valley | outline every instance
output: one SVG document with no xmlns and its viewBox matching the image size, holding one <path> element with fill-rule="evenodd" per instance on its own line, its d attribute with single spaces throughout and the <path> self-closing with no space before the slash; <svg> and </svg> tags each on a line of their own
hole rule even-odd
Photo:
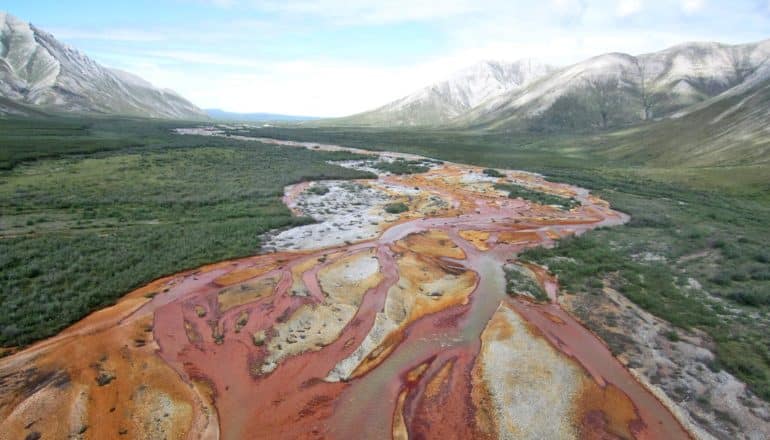
<svg viewBox="0 0 770 440">
<path fill-rule="evenodd" d="M 401 7 L 377 1 L 315 6 L 301 2 L 154 2 L 152 14 L 132 3 L 36 5 L 11 0 L 10 12 L 0 11 L 0 439 L 455 439 L 675 439 L 762 440 L 770 438 L 770 98 L 770 10 L 754 3 L 654 2 L 547 2 L 522 8 L 498 2 Z"/>
<path fill-rule="evenodd" d="M 435 436 L 435 426 L 474 437 L 500 438 L 516 432 L 528 436 L 585 437 L 613 435 L 629 438 L 679 438 L 720 436 L 719 422 L 693 418 L 698 413 L 672 400 L 631 358 L 614 358 L 616 347 L 598 338 L 608 327 L 585 326 L 579 320 L 581 298 L 561 292 L 557 278 L 542 267 L 516 258 L 534 247 L 554 245 L 557 241 L 599 227 L 616 228 L 630 219 L 580 187 L 550 182 L 533 173 L 467 166 L 403 153 L 392 153 L 313 143 L 226 135 L 226 127 L 179 129 L 177 136 L 206 136 L 259 146 L 273 144 L 286 151 L 350 156 L 330 162 L 362 173 L 377 173 L 377 180 L 305 182 L 285 187 L 283 202 L 297 215 L 312 215 L 321 222 L 266 234 L 264 255 L 216 263 L 157 280 L 126 295 L 116 305 L 96 312 L 58 335 L 0 360 L 4 413 L 3 431 L 23 435 L 106 437 L 117 434 L 133 437 L 192 436 L 236 438 L 258 431 L 257 438 L 294 437 L 349 437 L 365 426 L 367 437 Z M 756 409 L 750 412 L 737 388 L 722 396 L 732 417 L 747 435 L 765 435 Z M 575 208 L 544 204 L 508 195 L 504 184 L 578 203 Z M 377 169 L 404 162 L 421 166 L 415 173 L 395 174 Z M 643 337 L 665 332 L 669 325 L 661 321 Z M 645 350 L 645 341 L 630 335 L 630 347 Z M 644 316 L 645 312 L 625 300 L 631 315 Z M 389 213 L 387 206 L 402 204 L 404 211 Z M 754 398 L 753 408 L 767 408 L 766 404 Z M 49 419 L 35 416 L 40 413 L 57 414 Z M 513 282 L 512 276 L 524 277 L 525 282 Z"/>
<path fill-rule="evenodd" d="M 383 175 L 375 182 L 360 181 L 377 189 L 378 185 L 408 206 L 408 212 L 381 224 L 376 238 L 349 244 L 334 243 L 215 264 L 157 281 L 126 296 L 116 306 L 98 312 L 63 333 L 3 360 L 0 369 L 18 388 L 4 387 L 5 400 L 25 396 L 25 405 L 7 416 L 2 430 L 22 434 L 36 414 L 68 410 L 66 427 L 55 418 L 35 421 L 32 426 L 50 435 L 90 427 L 89 419 L 108 417 L 113 421 L 94 425 L 89 436 L 110 436 L 123 430 L 133 436 L 164 436 L 197 429 L 207 433 L 221 429 L 222 438 L 238 438 L 252 431 L 264 436 L 345 436 L 344 427 L 367 426 L 372 437 L 418 432 L 422 424 L 439 416 L 449 431 L 465 430 L 469 435 L 496 437 L 519 424 L 533 435 L 577 435 L 601 431 L 635 437 L 688 437 L 680 422 L 610 354 L 608 348 L 558 307 L 556 285 L 550 275 L 538 270 L 529 274 L 550 294 L 545 304 L 525 295 L 506 296 L 502 266 L 523 249 L 599 226 L 623 223 L 627 218 L 578 188 L 550 183 L 533 174 L 505 171 L 503 177 L 487 177 L 481 169 L 444 163 L 425 173 L 401 176 Z M 506 197 L 492 187 L 500 179 L 580 201 L 582 206 L 570 211 Z M 152 361 L 153 369 L 171 368 L 196 392 L 183 393 L 172 382 L 148 387 L 129 365 L 148 362 L 156 349 L 167 367 Z M 553 389 L 500 387 L 493 377 L 504 367 L 524 379 L 548 364 L 541 374 L 560 376 Z M 531 366 L 514 367 L 518 354 L 485 353 L 485 345 L 502 343 L 539 353 Z M 118 386 L 136 399 L 109 404 L 99 396 Z M 431 413 L 443 398 L 462 389 L 467 395 L 439 413 Z M 423 192 L 447 202 L 426 216 Z M 29 387 L 44 370 L 68 386 L 45 381 L 33 391 Z M 552 411 L 552 405 L 564 412 L 558 425 L 535 413 Z M 526 407 L 511 406 L 512 391 L 529 393 Z M 288 189 L 286 199 L 326 197 Z M 56 353 L 74 348 L 80 346 L 72 364 Z M 151 426 L 142 425 L 143 419 L 165 411 L 163 418 Z M 417 193 L 399 192 L 397 188 L 414 188 Z M 605 396 L 587 401 L 580 395 Z M 338 317 L 326 319 L 324 308 Z M 72 399 L 72 405 L 61 405 L 61 399 Z M 473 235 L 487 239 L 465 241 Z M 75 403 L 87 394 L 85 405 Z"/>
</svg>

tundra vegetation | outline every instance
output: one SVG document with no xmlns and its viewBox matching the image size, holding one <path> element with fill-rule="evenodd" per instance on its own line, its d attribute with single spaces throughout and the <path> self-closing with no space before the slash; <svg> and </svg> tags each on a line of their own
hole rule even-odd
<svg viewBox="0 0 770 440">
<path fill-rule="evenodd" d="M 405 203 L 401 202 L 397 202 L 395 203 L 391 203 L 386 205 L 384 209 L 388 213 L 393 214 L 397 214 L 405 212 L 409 210 L 408 206 Z"/>
<path fill-rule="evenodd" d="M 497 178 L 504 177 L 504 174 L 503 174 L 496 170 L 491 168 L 487 168 L 483 170 L 484 174 L 491 177 L 495 177 Z"/>
<path fill-rule="evenodd" d="M 306 190 L 310 193 L 316 195 L 324 195 L 328 193 L 330 191 L 328 187 L 324 185 L 314 185 Z"/>
<path fill-rule="evenodd" d="M 533 273 L 528 269 L 522 266 L 516 265 L 509 265 L 504 268 L 506 280 L 506 290 L 509 295 L 527 295 L 540 302 L 547 302 L 549 299 L 546 293 L 535 278 Z"/>
<path fill-rule="evenodd" d="M 347 153 L 314 152 L 225 139 L 171 134 L 172 123 L 118 119 L 81 120 L 75 119 L 48 119 L 44 120 L 0 120 L 0 142 L 4 169 L 0 174 L 0 346 L 22 345 L 52 335 L 90 312 L 110 304 L 125 293 L 161 276 L 220 260 L 258 253 L 260 235 L 271 229 L 306 223 L 312 219 L 293 217 L 281 200 L 284 186 L 305 180 L 363 178 L 372 175 L 326 163 L 330 161 L 361 158 Z"/>
<path fill-rule="evenodd" d="M 539 191 L 532 190 L 520 185 L 509 183 L 495 185 L 495 188 L 501 191 L 507 192 L 510 198 L 523 198 L 544 205 L 552 205 L 557 206 L 563 209 L 571 209 L 581 204 L 573 198 L 564 197 Z"/>
<path fill-rule="evenodd" d="M 409 174 L 413 174 L 425 172 L 429 170 L 429 164 L 427 164 L 422 161 L 414 160 L 397 159 L 391 162 L 385 161 L 380 161 L 374 164 L 374 168 L 383 171 L 398 175 Z"/>
</svg>

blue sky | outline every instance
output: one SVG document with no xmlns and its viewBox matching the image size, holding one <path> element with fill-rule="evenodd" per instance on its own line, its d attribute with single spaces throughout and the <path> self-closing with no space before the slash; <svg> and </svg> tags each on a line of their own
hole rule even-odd
<svg viewBox="0 0 770 440">
<path fill-rule="evenodd" d="M 541 0 L 537 2 L 514 0 L 449 0 L 426 2 L 415 0 L 143 0 L 106 2 L 91 0 L 48 1 L 4 0 L 0 8 L 49 32 L 105 65 L 133 72 L 159 86 L 174 89 L 203 108 L 218 107 L 233 111 L 256 111 L 323 116 L 339 116 L 373 108 L 484 59 L 510 60 L 533 58 L 564 66 L 604 52 L 619 51 L 635 54 L 658 50 L 686 41 L 750 42 L 770 38 L 770 0 L 654 0 Z"/>
</svg>

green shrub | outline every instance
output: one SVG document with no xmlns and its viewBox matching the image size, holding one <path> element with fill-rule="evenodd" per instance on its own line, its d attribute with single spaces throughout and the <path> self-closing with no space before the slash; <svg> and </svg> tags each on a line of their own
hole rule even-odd
<svg viewBox="0 0 770 440">
<path fill-rule="evenodd" d="M 496 170 L 491 168 L 483 169 L 483 173 L 488 176 L 500 178 L 501 177 L 505 177 L 505 175 Z"/>
<path fill-rule="evenodd" d="M 395 203 L 391 203 L 386 205 L 384 209 L 388 213 L 393 214 L 397 214 L 405 212 L 409 210 L 408 206 L 406 204 L 399 202 Z"/>
<path fill-rule="evenodd" d="M 391 162 L 380 161 L 373 165 L 374 168 L 397 175 L 412 174 L 422 173 L 430 170 L 429 166 L 424 165 L 424 161 L 408 161 L 404 159 L 397 159 Z"/>
<path fill-rule="evenodd" d="M 308 217 L 294 218 L 281 200 L 286 185 L 310 179 L 352 179 L 374 177 L 370 174 L 333 165 L 328 161 L 362 158 L 348 153 L 330 153 L 195 136 L 180 136 L 162 129 L 168 122 L 145 121 L 138 125 L 114 126 L 122 132 L 78 133 L 78 139 L 87 139 L 86 146 L 105 142 L 109 150 L 80 156 L 64 156 L 74 151 L 65 148 L 71 139 L 62 139 L 58 132 L 40 141 L 36 156 L 22 155 L 12 160 L 38 158 L 27 165 L 28 173 L 0 172 L 0 224 L 55 222 L 55 227 L 37 230 L 34 235 L 2 237 L 0 245 L 0 346 L 21 345 L 52 335 L 96 309 L 110 305 L 127 292 L 161 276 L 221 260 L 259 253 L 259 237 L 268 230 L 313 222 Z M 0 138 L 25 139 L 45 130 L 46 122 L 37 121 L 38 130 L 27 127 L 17 134 L 0 120 Z M 136 146 L 148 136 L 156 137 L 151 146 Z M 99 121 L 103 131 L 111 127 L 107 122 Z"/>
<path fill-rule="evenodd" d="M 533 274 L 528 268 L 513 264 L 505 266 L 506 288 L 506 292 L 510 295 L 517 295 L 522 294 L 527 295 L 540 302 L 546 302 L 550 300 L 547 294 L 535 279 Z"/>
<path fill-rule="evenodd" d="M 763 306 L 770 306 L 770 292 L 766 291 L 761 291 L 756 288 L 746 288 L 741 290 L 729 293 L 729 298 L 736 302 L 744 305 L 756 307 Z"/>
<path fill-rule="evenodd" d="M 308 192 L 315 195 L 324 195 L 328 193 L 330 191 L 328 187 L 323 185 L 313 185 L 307 189 L 307 193 Z"/>
<path fill-rule="evenodd" d="M 558 206 L 563 209 L 571 209 L 580 205 L 580 202 L 572 198 L 568 198 L 530 189 L 520 185 L 507 183 L 509 184 L 496 184 L 495 189 L 508 192 L 508 197 L 513 198 L 521 198 L 529 200 L 542 205 L 553 205 Z"/>
</svg>

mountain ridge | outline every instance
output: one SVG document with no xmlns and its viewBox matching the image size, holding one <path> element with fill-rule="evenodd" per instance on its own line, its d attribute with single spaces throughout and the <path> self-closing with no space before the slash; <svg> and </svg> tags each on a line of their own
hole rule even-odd
<svg viewBox="0 0 770 440">
<path fill-rule="evenodd" d="M 462 81 L 473 81 L 473 75 L 462 75 L 480 65 L 494 65 L 489 61 L 480 62 L 448 78 L 373 110 L 341 118 L 320 120 L 316 125 L 409 126 L 437 126 L 460 128 L 549 131 L 601 129 L 631 125 L 642 122 L 675 117 L 698 109 L 723 93 L 743 93 L 770 77 L 770 39 L 757 42 L 733 45 L 715 42 L 685 42 L 659 51 L 633 55 L 621 52 L 604 53 L 564 67 L 545 66 L 535 74 L 508 87 L 488 88 L 482 99 L 457 105 L 448 98 L 454 96 L 451 92 L 441 93 L 442 85 L 449 84 L 455 89 L 470 88 L 473 84 L 463 86 Z"/>
<path fill-rule="evenodd" d="M 446 78 L 424 87 L 406 96 L 369 111 L 346 117 L 327 120 L 342 125 L 371 125 L 384 124 L 395 126 L 444 125 L 490 97 L 512 89 L 520 87 L 551 71 L 553 67 L 532 59 L 522 59 L 514 62 L 506 62 L 489 60 L 481 61 L 456 72 Z"/>
<path fill-rule="evenodd" d="M 765 66 L 770 55 L 770 39 L 760 42 L 736 45 L 708 42 L 683 43 L 663 50 L 635 56 L 625 53 L 612 53 L 602 54 L 563 68 L 526 88 L 496 96 L 473 109 L 456 122 L 462 125 L 490 128 L 580 129 L 627 125 L 642 121 L 668 117 L 684 109 L 719 95 L 757 75 L 766 76 Z"/>
<path fill-rule="evenodd" d="M 102 66 L 77 49 L 60 42 L 51 34 L 5 12 L 0 12 L 0 96 L 21 105 L 52 112 L 71 112 L 91 114 L 108 114 L 175 119 L 208 119 L 204 112 L 175 92 L 157 88 L 134 74 Z"/>
</svg>

